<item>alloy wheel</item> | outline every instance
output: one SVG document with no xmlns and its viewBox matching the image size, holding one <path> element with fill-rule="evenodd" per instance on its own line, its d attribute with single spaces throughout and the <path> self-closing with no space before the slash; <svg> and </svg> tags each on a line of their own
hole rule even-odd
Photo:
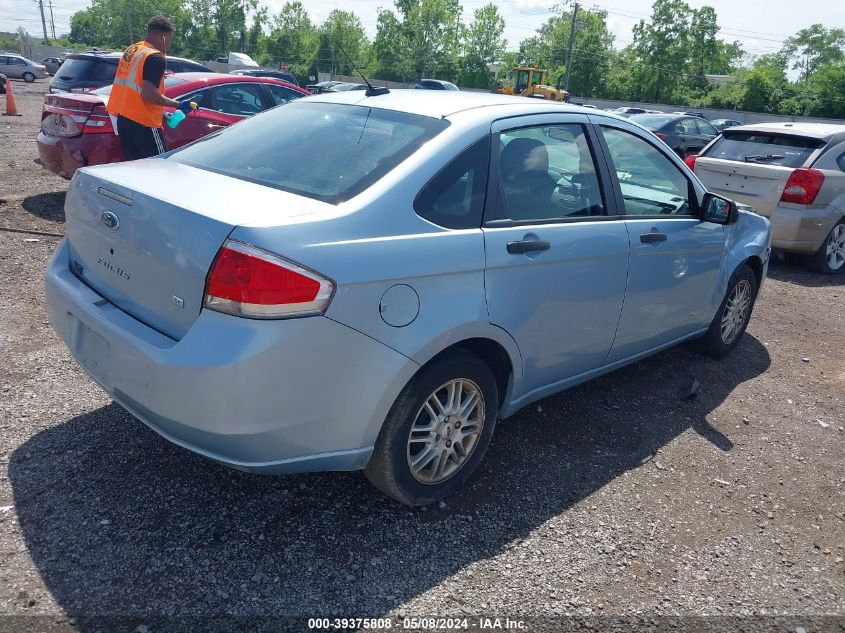
<svg viewBox="0 0 845 633">
<path fill-rule="evenodd" d="M 482 390 L 471 380 L 458 378 L 448 381 L 430 394 L 418 411 L 410 431 L 407 448 L 408 465 L 415 479 L 426 484 L 436 484 L 446 480 L 460 470 L 471 456 L 481 436 L 485 415 L 485 404 Z"/>
<path fill-rule="evenodd" d="M 826 244 L 826 258 L 827 264 L 831 270 L 839 270 L 845 263 L 845 224 L 839 224 L 833 229 L 828 237 Z"/>
<path fill-rule="evenodd" d="M 721 339 L 726 345 L 730 345 L 741 332 L 749 315 L 751 304 L 751 285 L 747 280 L 742 279 L 735 285 L 725 306 L 721 322 Z"/>
</svg>

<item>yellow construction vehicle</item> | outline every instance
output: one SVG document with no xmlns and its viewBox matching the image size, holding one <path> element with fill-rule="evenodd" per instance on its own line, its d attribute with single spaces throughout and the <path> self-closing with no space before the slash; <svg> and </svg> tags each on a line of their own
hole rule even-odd
<svg viewBox="0 0 845 633">
<path fill-rule="evenodd" d="M 569 101 L 569 93 L 560 86 L 561 75 L 558 79 L 556 86 L 548 85 L 546 79 L 547 71 L 537 66 L 518 66 L 513 68 L 513 85 L 497 86 L 496 93 L 515 95 L 565 102 Z"/>
</svg>

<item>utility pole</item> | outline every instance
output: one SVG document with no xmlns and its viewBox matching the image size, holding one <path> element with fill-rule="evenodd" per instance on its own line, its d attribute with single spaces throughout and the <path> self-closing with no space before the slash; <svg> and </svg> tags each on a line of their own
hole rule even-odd
<svg viewBox="0 0 845 633">
<path fill-rule="evenodd" d="M 38 0 L 38 1 L 43 29 L 44 41 L 44 46 L 49 45 L 46 23 L 43 4 L 43 0 Z"/>
<path fill-rule="evenodd" d="M 49 4 L 50 12 L 51 24 L 51 28 L 52 36 L 53 40 L 56 40 L 55 25 L 53 14 L 53 10 L 52 12 L 53 7 L 52 0 L 50 0 Z"/>
<path fill-rule="evenodd" d="M 127 3 L 127 19 L 129 34 L 129 42 L 130 44 L 134 43 L 134 36 L 132 27 L 131 16 L 131 7 L 129 3 Z"/>
<path fill-rule="evenodd" d="M 564 83 L 564 89 L 568 92 L 572 61 L 573 47 L 575 38 L 578 7 L 578 3 L 575 1 L 571 21 L 571 25 L 568 49 L 566 71 Z"/>
</svg>

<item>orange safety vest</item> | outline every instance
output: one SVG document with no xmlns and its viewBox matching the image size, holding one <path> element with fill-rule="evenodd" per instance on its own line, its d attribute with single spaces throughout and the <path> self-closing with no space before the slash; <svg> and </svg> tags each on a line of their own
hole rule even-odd
<svg viewBox="0 0 845 633">
<path fill-rule="evenodd" d="M 125 50 L 119 63 L 107 105 L 107 111 L 115 117 L 121 115 L 146 127 L 157 128 L 162 127 L 164 108 L 160 105 L 152 104 L 143 100 L 141 94 L 144 64 L 147 58 L 153 54 L 162 53 L 145 41 L 141 41 L 134 44 Z M 159 91 L 164 93 L 164 76 L 162 76 L 159 86 Z"/>
</svg>

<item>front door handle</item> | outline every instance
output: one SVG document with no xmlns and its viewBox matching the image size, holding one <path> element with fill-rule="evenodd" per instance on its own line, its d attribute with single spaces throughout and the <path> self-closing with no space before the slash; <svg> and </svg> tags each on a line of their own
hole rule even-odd
<svg viewBox="0 0 845 633">
<path fill-rule="evenodd" d="M 667 240 L 667 235 L 663 233 L 653 232 L 642 234 L 640 237 L 641 242 L 646 244 L 650 243 L 654 243 L 663 242 Z"/>
<path fill-rule="evenodd" d="M 523 254 L 528 252 L 550 250 L 550 242 L 542 240 L 523 240 L 521 241 L 515 241 L 507 243 L 507 252 L 513 254 Z"/>
</svg>

